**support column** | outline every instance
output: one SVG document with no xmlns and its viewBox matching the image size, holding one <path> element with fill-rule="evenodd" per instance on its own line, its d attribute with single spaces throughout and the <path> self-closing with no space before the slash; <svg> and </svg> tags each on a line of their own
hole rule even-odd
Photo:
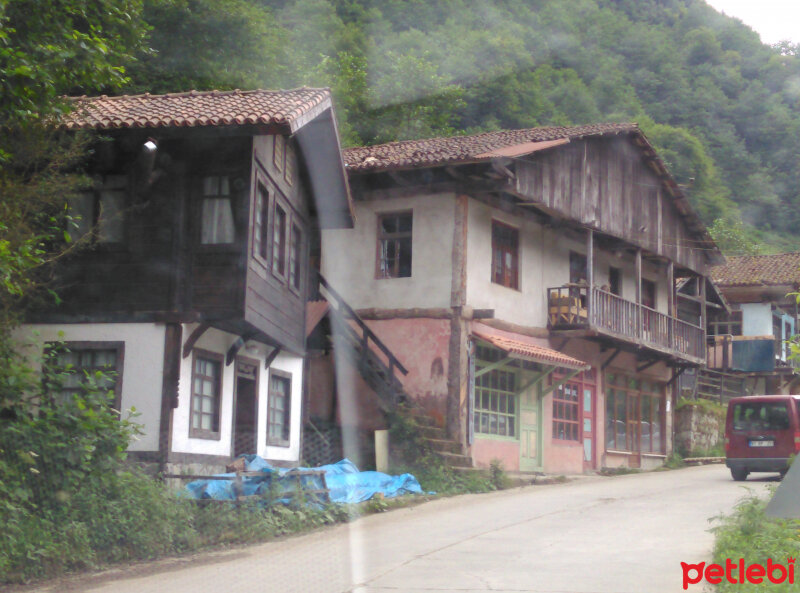
<svg viewBox="0 0 800 593">
<path fill-rule="evenodd" d="M 643 325 L 641 302 L 642 274 L 642 250 L 637 247 L 635 259 L 636 279 L 636 291 L 635 293 L 637 306 L 636 310 L 637 326 L 637 338 L 641 338 Z"/>
<path fill-rule="evenodd" d="M 161 402 L 160 413 L 158 446 L 159 450 L 159 471 L 165 472 L 171 449 L 173 410 L 178 407 L 178 386 L 180 374 L 182 335 L 182 325 L 178 323 L 167 323 L 165 330 Z"/>
<path fill-rule="evenodd" d="M 674 264 L 672 260 L 670 260 L 667 267 L 668 299 L 668 314 L 669 318 L 668 323 L 668 334 L 669 346 L 672 350 L 674 347 L 674 320 L 677 316 L 677 313 L 675 309 L 676 301 L 674 274 Z"/>
<path fill-rule="evenodd" d="M 594 264 L 593 229 L 589 228 L 587 235 L 587 283 L 588 283 L 586 304 L 587 310 L 587 319 L 591 326 L 593 317 L 593 297 L 594 275 Z"/>
</svg>

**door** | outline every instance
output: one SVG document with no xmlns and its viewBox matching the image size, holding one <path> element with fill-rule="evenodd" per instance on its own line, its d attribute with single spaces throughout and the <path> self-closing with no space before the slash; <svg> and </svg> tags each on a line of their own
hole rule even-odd
<svg viewBox="0 0 800 593">
<path fill-rule="evenodd" d="M 540 384 L 520 394 L 520 471 L 532 471 L 541 470 L 542 466 L 540 438 L 541 432 L 540 428 L 541 412 Z"/>
<path fill-rule="evenodd" d="M 596 468 L 595 459 L 594 435 L 595 415 L 594 411 L 595 405 L 595 386 L 585 385 L 582 386 L 582 431 L 584 454 L 584 470 L 590 470 Z"/>
<path fill-rule="evenodd" d="M 257 378 L 258 364 L 237 359 L 236 390 L 236 399 L 234 419 L 233 456 L 244 454 L 257 454 L 257 420 L 258 416 L 257 399 Z"/>
<path fill-rule="evenodd" d="M 641 432 L 639 402 L 640 398 L 638 394 L 628 393 L 626 414 L 627 424 L 627 449 L 631 452 L 629 464 L 630 468 L 637 468 L 641 467 Z"/>
</svg>

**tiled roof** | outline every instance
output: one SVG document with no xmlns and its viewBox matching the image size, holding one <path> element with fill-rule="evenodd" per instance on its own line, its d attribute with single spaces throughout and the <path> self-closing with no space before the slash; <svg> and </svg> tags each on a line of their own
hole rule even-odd
<svg viewBox="0 0 800 593">
<path fill-rule="evenodd" d="M 490 132 L 467 136 L 441 137 L 422 140 L 411 140 L 365 147 L 350 148 L 344 151 L 345 163 L 349 171 L 367 171 L 396 168 L 427 166 L 492 158 L 490 153 L 502 148 L 533 143 L 600 135 L 624 133 L 638 130 L 638 125 L 630 123 L 610 124 L 596 124 L 572 127 L 548 127 Z"/>
<path fill-rule="evenodd" d="M 800 251 L 775 255 L 741 256 L 727 258 L 727 264 L 712 268 L 711 276 L 715 283 L 721 286 L 791 285 L 800 283 Z"/>
<path fill-rule="evenodd" d="M 495 346 L 508 353 L 514 354 L 524 359 L 550 366 L 580 370 L 586 370 L 590 368 L 589 364 L 549 348 L 543 347 L 535 343 L 534 339 L 518 334 L 514 334 L 514 338 L 507 336 L 505 332 L 486 327 L 482 324 L 473 324 L 472 332 L 474 336 Z"/>
<path fill-rule="evenodd" d="M 72 98 L 75 110 L 66 116 L 62 126 L 68 129 L 84 129 L 107 130 L 123 128 L 154 128 L 177 127 L 228 126 L 255 124 L 284 124 L 294 128 L 293 123 L 311 112 L 320 112 L 330 106 L 330 93 L 328 89 L 301 88 L 292 90 L 213 91 L 201 92 L 195 91 L 162 95 L 132 95 L 112 97 L 105 96 Z"/>
</svg>

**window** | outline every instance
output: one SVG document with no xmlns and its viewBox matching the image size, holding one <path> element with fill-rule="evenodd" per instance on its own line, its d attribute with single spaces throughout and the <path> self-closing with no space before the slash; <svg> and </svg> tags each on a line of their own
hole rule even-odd
<svg viewBox="0 0 800 593">
<path fill-rule="evenodd" d="M 281 206 L 275 203 L 275 213 L 273 222 L 272 269 L 274 274 L 284 277 L 286 270 L 286 246 L 287 224 L 287 216 L 286 212 Z"/>
<path fill-rule="evenodd" d="M 124 342 L 67 342 L 56 346 L 55 361 L 56 368 L 61 374 L 61 393 L 65 398 L 85 391 L 88 377 L 93 377 L 99 371 L 103 373 L 102 379 L 97 382 L 97 387 L 101 390 L 106 390 L 114 394 L 114 407 L 120 409 L 124 348 Z"/>
<path fill-rule="evenodd" d="M 569 281 L 571 284 L 586 283 L 588 278 L 587 269 L 587 258 L 585 255 L 571 251 L 569 254 Z"/>
<path fill-rule="evenodd" d="M 606 378 L 606 448 L 615 450 L 650 453 L 664 453 L 663 434 L 663 384 L 619 374 L 607 373 Z"/>
<path fill-rule="evenodd" d="M 622 273 L 620 269 L 615 267 L 609 267 L 609 291 L 613 294 L 618 296 L 622 296 Z"/>
<path fill-rule="evenodd" d="M 231 244 L 235 242 L 235 233 L 233 203 L 230 188 L 230 180 L 228 176 L 208 176 L 203 178 L 202 183 L 201 235 L 200 240 L 202 245 Z"/>
<path fill-rule="evenodd" d="M 73 224 L 71 231 L 78 238 L 83 237 L 96 228 L 95 242 L 102 244 L 122 243 L 124 239 L 124 214 L 127 179 L 125 175 L 106 175 L 97 183 L 95 188 L 90 191 L 84 192 L 74 197 L 69 200 L 69 208 Z"/>
<path fill-rule="evenodd" d="M 514 289 L 519 289 L 518 268 L 518 255 L 519 233 L 517 229 L 492 220 L 492 282 Z"/>
<path fill-rule="evenodd" d="M 650 280 L 642 279 L 641 291 L 642 305 L 651 309 L 656 309 L 656 283 Z"/>
<path fill-rule="evenodd" d="M 556 389 L 553 395 L 553 438 L 563 440 L 580 441 L 579 420 L 579 405 L 580 385 L 572 382 L 567 382 Z"/>
<path fill-rule="evenodd" d="M 222 367 L 223 356 L 218 354 L 202 351 L 195 351 L 193 362 L 190 429 L 189 436 L 194 437 L 212 439 L 219 439 Z"/>
<path fill-rule="evenodd" d="M 275 135 L 273 138 L 273 164 L 278 171 L 283 171 L 284 167 L 285 153 L 285 138 L 281 135 Z"/>
<path fill-rule="evenodd" d="M 412 212 L 378 215 L 378 265 L 377 278 L 392 278 L 411 277 L 412 271 Z"/>
<path fill-rule="evenodd" d="M 516 398 L 516 374 L 512 371 L 494 369 L 476 377 L 474 392 L 474 432 L 489 435 L 494 435 L 516 437 Z"/>
<path fill-rule="evenodd" d="M 259 183 L 254 210 L 253 241 L 253 252 L 266 262 L 268 255 L 268 247 L 269 235 L 267 231 L 269 204 L 269 192 L 263 184 Z"/>
<path fill-rule="evenodd" d="M 297 224 L 293 224 L 290 237 L 291 241 L 289 252 L 289 287 L 300 292 L 302 284 L 302 232 L 300 228 Z"/>
<path fill-rule="evenodd" d="M 713 321 L 709 322 L 709 335 L 723 335 L 728 334 L 736 336 L 742 335 L 742 310 L 735 310 L 728 316 L 722 317 L 717 321 Z"/>
<path fill-rule="evenodd" d="M 291 425 L 291 374 L 276 370 L 271 370 L 270 374 L 268 398 L 267 439 L 267 445 L 289 446 Z"/>
</svg>

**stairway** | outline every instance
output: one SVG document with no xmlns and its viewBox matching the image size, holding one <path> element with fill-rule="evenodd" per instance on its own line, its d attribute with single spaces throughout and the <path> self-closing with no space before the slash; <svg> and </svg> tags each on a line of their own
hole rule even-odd
<svg viewBox="0 0 800 593">
<path fill-rule="evenodd" d="M 695 398 L 702 398 L 714 400 L 722 404 L 727 403 L 731 398 L 746 395 L 745 385 L 745 381 L 744 377 L 729 373 L 703 368 L 698 371 L 696 379 L 695 394 Z"/>
<path fill-rule="evenodd" d="M 409 414 L 417 426 L 424 442 L 433 452 L 443 460 L 446 465 L 455 470 L 473 470 L 472 457 L 463 454 L 462 444 L 448 438 L 444 429 L 436 426 L 435 420 L 431 417 L 421 408 L 412 404 L 409 409 Z"/>
</svg>

